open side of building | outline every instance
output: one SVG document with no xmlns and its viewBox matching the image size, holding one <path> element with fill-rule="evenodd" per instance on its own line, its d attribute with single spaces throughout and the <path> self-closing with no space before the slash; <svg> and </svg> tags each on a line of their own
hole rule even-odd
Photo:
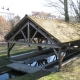
<svg viewBox="0 0 80 80">
<path fill-rule="evenodd" d="M 59 62 L 59 70 L 61 67 L 62 61 L 64 57 L 64 56 L 60 53 L 65 52 L 71 47 L 77 46 L 80 47 L 80 25 L 78 24 L 71 24 L 60 21 L 55 20 L 47 18 L 43 18 L 35 16 L 31 16 L 25 15 L 23 19 L 5 36 L 5 40 L 7 41 L 8 47 L 8 56 L 10 59 L 10 52 L 14 45 L 17 44 L 25 44 L 31 46 L 29 45 L 33 46 L 37 46 L 39 50 L 42 50 L 42 46 L 51 48 L 55 54 L 58 58 Z"/>
</svg>

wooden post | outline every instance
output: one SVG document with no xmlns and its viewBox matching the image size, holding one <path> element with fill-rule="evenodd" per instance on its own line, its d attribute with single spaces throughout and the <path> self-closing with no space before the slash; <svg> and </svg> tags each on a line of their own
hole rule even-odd
<svg viewBox="0 0 80 80">
<path fill-rule="evenodd" d="M 40 43 L 44 40 L 43 39 L 38 38 L 38 43 Z M 41 46 L 37 46 L 38 48 L 38 50 L 42 50 L 42 47 Z"/>
<path fill-rule="evenodd" d="M 62 48 L 59 48 L 59 71 L 60 71 L 62 64 L 62 55 L 61 57 Z"/>
<path fill-rule="evenodd" d="M 7 43 L 7 54 L 9 59 L 10 57 L 10 51 L 9 46 L 10 48 L 9 43 Z"/>
<path fill-rule="evenodd" d="M 45 38 L 45 43 L 48 44 L 48 40 L 46 39 Z"/>
<path fill-rule="evenodd" d="M 30 42 L 30 31 L 29 20 L 28 22 L 28 33 L 27 34 L 28 38 L 28 42 Z"/>
</svg>

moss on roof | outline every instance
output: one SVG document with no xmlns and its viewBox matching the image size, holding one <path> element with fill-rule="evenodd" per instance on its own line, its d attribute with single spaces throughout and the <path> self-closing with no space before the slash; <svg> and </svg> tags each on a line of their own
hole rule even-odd
<svg viewBox="0 0 80 80">
<path fill-rule="evenodd" d="M 76 40 L 80 40 L 80 24 L 78 23 L 67 23 L 62 21 L 50 19 L 51 18 L 43 18 L 32 16 L 28 16 L 39 25 L 49 33 L 56 38 L 61 42 L 63 43 L 68 42 L 75 41 Z"/>
</svg>

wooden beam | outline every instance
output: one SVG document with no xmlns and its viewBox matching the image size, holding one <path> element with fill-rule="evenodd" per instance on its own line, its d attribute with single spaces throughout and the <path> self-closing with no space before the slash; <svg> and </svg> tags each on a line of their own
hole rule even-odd
<svg viewBox="0 0 80 80">
<path fill-rule="evenodd" d="M 33 37 L 33 40 L 36 44 L 36 42 Z"/>
<path fill-rule="evenodd" d="M 57 49 L 53 49 L 53 50 L 59 59 L 59 53 L 55 50 Z"/>
<path fill-rule="evenodd" d="M 30 22 L 30 25 L 33 27 L 39 32 L 46 38 L 51 42 L 54 44 L 56 44 L 56 42 L 55 42 L 48 36 L 47 35 L 47 34 L 43 32 L 40 28 L 36 27 L 33 23 Z"/>
<path fill-rule="evenodd" d="M 7 53 L 9 59 L 10 57 L 10 43 L 7 43 Z"/>
<path fill-rule="evenodd" d="M 25 40 L 27 41 L 27 39 L 25 35 L 21 29 L 21 32 Z"/>
<path fill-rule="evenodd" d="M 43 39 L 41 38 L 36 38 L 38 39 L 38 43 L 42 43 Z M 42 50 L 42 47 L 41 46 L 37 46 L 38 48 L 38 50 Z"/>
<path fill-rule="evenodd" d="M 28 42 L 30 42 L 30 29 L 29 20 L 28 23 L 28 29 L 27 30 Z"/>
<path fill-rule="evenodd" d="M 9 48 L 10 52 L 11 50 L 15 44 L 16 43 L 11 43 L 11 44 Z"/>
<path fill-rule="evenodd" d="M 46 38 L 45 41 L 46 45 L 48 42 L 48 40 Z"/>
<path fill-rule="evenodd" d="M 37 33 L 37 32 L 36 30 L 32 37 L 30 42 L 32 42 L 33 39 Z"/>
<path fill-rule="evenodd" d="M 38 38 L 38 43 L 42 43 L 43 39 L 44 38 Z"/>
<path fill-rule="evenodd" d="M 14 34 L 10 39 L 10 40 L 14 38 L 18 33 L 26 27 L 28 23 L 26 23 L 26 25 L 25 23 L 23 27 L 22 27 L 15 33 Z"/>
<path fill-rule="evenodd" d="M 13 47 L 15 44 L 16 43 L 7 43 L 7 54 L 9 59 L 10 57 L 10 52 Z"/>
<path fill-rule="evenodd" d="M 25 42 L 15 41 L 7 41 L 10 43 L 23 44 L 35 46 L 42 46 L 55 48 L 60 48 L 60 47 L 54 44 L 50 44 L 40 43 L 31 43 L 27 42 L 29 43 Z"/>
<path fill-rule="evenodd" d="M 62 48 L 59 48 L 59 72 L 62 66 L 62 59 L 60 58 L 62 58 L 61 54 L 62 56 L 61 52 L 62 54 Z"/>
<path fill-rule="evenodd" d="M 9 43 L 7 43 L 7 53 L 9 59 L 10 57 L 10 52 L 9 47 Z"/>
</svg>

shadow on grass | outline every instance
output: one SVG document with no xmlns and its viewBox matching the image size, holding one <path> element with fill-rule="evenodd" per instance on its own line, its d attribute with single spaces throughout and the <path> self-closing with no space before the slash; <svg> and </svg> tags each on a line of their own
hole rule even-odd
<svg viewBox="0 0 80 80">
<path fill-rule="evenodd" d="M 26 76 L 26 79 L 23 78 L 23 80 L 37 80 L 45 76 L 47 76 L 51 74 L 51 72 L 46 70 L 41 70 L 33 74 L 31 74 Z"/>
<path fill-rule="evenodd" d="M 37 72 L 32 74 L 28 74 L 18 77 L 17 77 L 13 79 L 8 79 L 11 80 L 38 80 L 43 77 L 47 76 L 51 74 L 51 72 L 46 70 L 41 70 Z M 47 79 L 40 79 L 43 80 L 49 80 Z"/>
<path fill-rule="evenodd" d="M 5 56 L 0 56 L 0 66 L 6 66 L 8 64 L 12 63 L 7 57 L 7 55 L 3 55 Z"/>
<path fill-rule="evenodd" d="M 37 50 L 35 49 L 31 49 L 31 50 L 19 51 L 21 50 L 13 51 L 12 52 L 11 56 L 22 54 L 26 53 Z"/>
<path fill-rule="evenodd" d="M 7 53 L 3 54 L 5 53 L 2 54 L 1 52 L 0 59 L 0 66 L 6 66 L 8 64 L 12 63 L 12 60 L 11 62 L 7 55 Z M 22 54 L 30 52 L 36 49 L 32 49 L 32 50 L 20 51 L 13 51 L 11 55 L 12 56 Z"/>
</svg>

